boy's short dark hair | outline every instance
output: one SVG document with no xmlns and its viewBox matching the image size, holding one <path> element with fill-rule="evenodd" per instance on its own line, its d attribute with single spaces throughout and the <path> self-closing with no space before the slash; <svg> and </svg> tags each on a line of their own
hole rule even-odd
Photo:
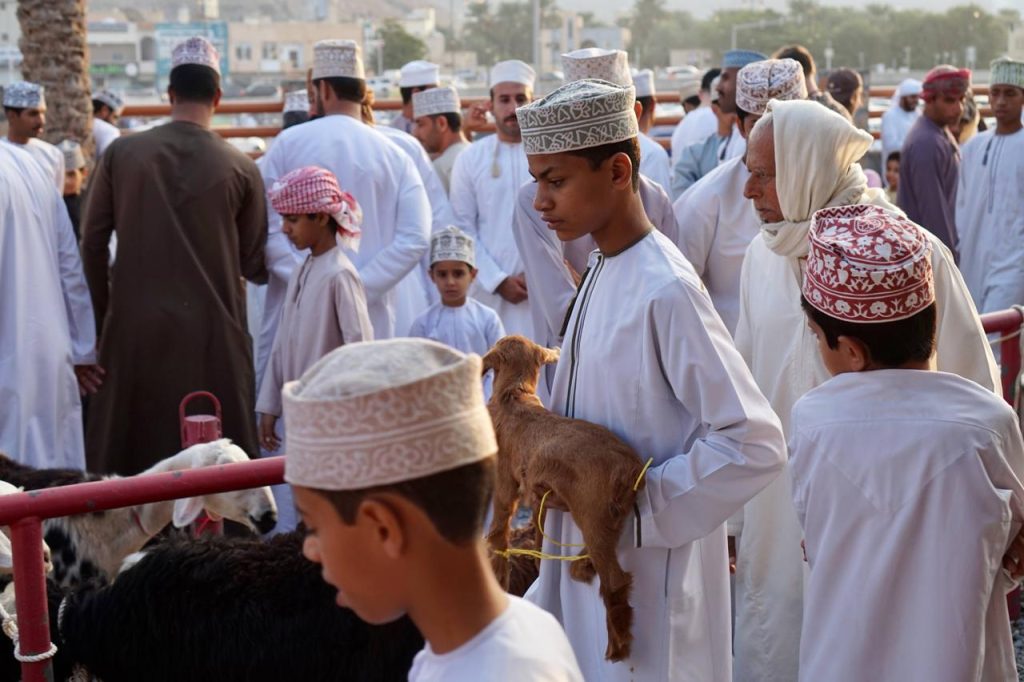
<svg viewBox="0 0 1024 682">
<path fill-rule="evenodd" d="M 639 188 L 639 176 L 640 154 L 639 142 L 637 136 L 624 141 L 565 152 L 571 155 L 581 157 L 587 160 L 592 170 L 596 170 L 605 161 L 619 153 L 625 153 L 630 159 L 632 163 L 632 188 L 635 193 Z"/>
<path fill-rule="evenodd" d="M 772 58 L 777 59 L 793 59 L 801 65 L 805 77 L 811 76 L 816 70 L 815 63 L 813 57 L 807 48 L 798 44 L 783 47 L 776 51 Z"/>
<path fill-rule="evenodd" d="M 641 117 L 645 116 L 652 107 L 654 106 L 655 100 L 654 96 L 646 96 L 642 97 L 637 97 L 635 100 L 641 104 Z"/>
<path fill-rule="evenodd" d="M 92 99 L 92 109 L 94 114 L 100 112 L 103 107 L 108 107 L 110 106 L 106 103 L 97 99 Z"/>
<path fill-rule="evenodd" d="M 369 496 L 385 493 L 400 496 L 415 505 L 425 513 L 438 532 L 450 543 L 461 546 L 470 545 L 482 537 L 482 528 L 486 512 L 493 490 L 495 475 L 495 457 L 489 458 L 425 477 L 397 483 L 352 491 L 313 491 L 330 501 L 345 524 L 354 525 L 359 505 Z"/>
<path fill-rule="evenodd" d="M 328 225 L 336 234 L 340 227 L 340 226 L 334 217 L 330 215 Z M 306 215 L 310 220 L 315 219 L 318 214 L 316 213 L 307 213 Z"/>
<path fill-rule="evenodd" d="M 934 351 L 936 331 L 936 307 L 934 302 L 911 317 L 899 321 L 876 323 L 853 323 L 831 317 L 811 306 L 805 298 L 801 295 L 801 305 L 807 315 L 822 329 L 828 348 L 837 349 L 839 337 L 844 336 L 857 339 L 865 345 L 872 361 L 883 367 L 897 367 L 910 362 L 924 362 L 930 359 Z"/>
<path fill-rule="evenodd" d="M 5 114 L 9 112 L 19 115 L 26 109 L 22 107 L 15 107 L 3 106 Z"/>
<path fill-rule="evenodd" d="M 444 118 L 446 121 L 450 130 L 454 133 L 460 132 L 462 128 L 462 118 L 460 114 L 449 112 L 431 115 L 430 118 L 436 122 L 438 118 Z"/>
<path fill-rule="evenodd" d="M 695 108 L 699 107 L 701 103 L 699 95 L 694 95 L 683 100 L 683 105 L 689 105 Z"/>
<path fill-rule="evenodd" d="M 212 104 L 220 87 L 220 75 L 210 67 L 197 64 L 183 64 L 171 69 L 169 80 L 169 88 L 174 91 L 175 97 L 183 101 L 204 104 Z"/>
<path fill-rule="evenodd" d="M 366 96 L 366 80 L 348 77 L 330 77 L 326 78 L 313 79 L 314 87 L 320 82 L 326 82 L 334 94 L 338 99 L 355 103 L 362 104 Z"/>
<path fill-rule="evenodd" d="M 310 116 L 308 112 L 298 111 L 289 111 L 283 113 L 283 122 L 282 129 L 287 129 L 293 126 L 306 122 L 310 120 Z"/>
<path fill-rule="evenodd" d="M 898 150 L 889 153 L 886 159 L 886 165 L 891 161 L 900 162 L 901 156 L 901 152 Z"/>
<path fill-rule="evenodd" d="M 715 78 L 721 75 L 721 69 L 716 67 L 710 69 L 706 72 L 704 74 L 701 80 L 701 91 L 710 92 L 711 85 Z"/>
<path fill-rule="evenodd" d="M 737 105 L 735 111 L 737 118 L 741 124 L 744 122 L 747 117 L 751 115 L 751 113 L 744 110 Z"/>
<path fill-rule="evenodd" d="M 422 86 L 400 87 L 400 94 L 403 105 L 406 105 L 410 103 L 413 95 L 417 92 L 424 91 L 429 89 L 433 86 Z"/>
</svg>

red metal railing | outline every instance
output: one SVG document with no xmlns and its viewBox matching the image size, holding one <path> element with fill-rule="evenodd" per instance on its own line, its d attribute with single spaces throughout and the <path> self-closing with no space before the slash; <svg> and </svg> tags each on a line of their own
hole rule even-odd
<svg viewBox="0 0 1024 682">
<path fill-rule="evenodd" d="M 0 525 L 10 525 L 14 561 L 14 578 L 16 585 L 16 608 L 20 638 L 19 649 L 23 657 L 46 653 L 51 645 L 42 546 L 43 538 L 42 521 L 49 518 L 80 514 L 153 502 L 273 485 L 283 482 L 284 457 L 264 459 L 178 471 L 91 482 L 14 494 L 0 498 Z M 50 660 L 21 663 L 23 682 L 44 682 L 52 676 Z"/>
<path fill-rule="evenodd" d="M 51 518 L 92 512 L 153 502 L 277 484 L 283 481 L 283 456 L 263 459 L 188 470 L 99 481 L 21 493 L 0 497 L 0 525 L 10 525 L 14 558 L 14 578 L 17 585 L 16 606 L 20 636 L 20 654 L 29 656 L 47 652 L 51 646 L 42 547 L 42 521 Z M 1013 405 L 1017 378 L 1022 367 L 1018 333 L 1024 325 L 1024 316 L 1019 308 L 981 316 L 985 333 L 1000 335 L 1003 391 L 1007 400 Z M 22 662 L 23 682 L 45 682 L 51 661 Z"/>
</svg>

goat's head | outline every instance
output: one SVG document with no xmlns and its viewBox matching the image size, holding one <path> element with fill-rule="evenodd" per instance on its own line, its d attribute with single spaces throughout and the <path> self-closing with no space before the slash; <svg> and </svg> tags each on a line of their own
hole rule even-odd
<svg viewBox="0 0 1024 682">
<path fill-rule="evenodd" d="M 226 518 L 246 526 L 252 530 L 265 533 L 273 529 L 277 521 L 277 508 L 269 486 L 253 489 L 210 494 L 200 497 L 180 499 L 174 503 L 173 522 L 176 527 L 182 527 L 194 521 L 204 509 L 212 519 Z M 191 454 L 191 469 L 246 461 L 250 459 L 244 451 L 228 439 L 222 439 L 212 442 L 195 445 L 184 451 Z"/>
<path fill-rule="evenodd" d="M 499 395 L 518 386 L 531 393 L 535 393 L 540 369 L 544 364 L 557 362 L 560 354 L 558 349 L 551 349 L 539 346 L 523 336 L 514 335 L 504 337 L 497 342 L 482 359 L 482 372 L 494 370 L 494 396 Z"/>
<path fill-rule="evenodd" d="M 0 533 L 0 574 L 11 574 L 13 571 L 13 550 L 9 534 L 10 532 L 9 527 L 4 527 Z M 6 481 L 0 480 L 0 495 L 6 495 L 19 493 L 23 492 L 23 488 L 17 487 Z M 47 573 L 51 572 L 53 568 L 50 549 L 44 540 L 43 545 L 43 550 L 44 566 Z"/>
</svg>

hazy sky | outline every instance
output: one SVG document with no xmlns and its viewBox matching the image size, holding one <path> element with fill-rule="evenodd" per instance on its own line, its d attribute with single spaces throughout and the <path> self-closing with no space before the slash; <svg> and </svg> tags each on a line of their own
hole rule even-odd
<svg viewBox="0 0 1024 682">
<path fill-rule="evenodd" d="M 593 11 L 601 18 L 609 20 L 629 11 L 632 6 L 632 0 L 557 0 L 558 6 L 565 9 L 579 11 Z M 705 16 L 718 8 L 729 8 L 750 7 L 751 0 L 718 0 L 712 3 L 705 0 L 667 0 L 666 4 L 669 9 L 687 10 L 697 16 Z M 953 6 L 970 4 L 970 0 L 890 0 L 887 4 L 902 8 L 929 9 L 935 11 L 941 11 Z M 974 2 L 990 12 L 1003 8 L 1014 8 L 1024 13 L 1024 0 L 977 0 Z M 788 5 L 787 0 L 752 0 L 771 9 L 784 10 Z M 849 0 L 820 0 L 822 5 L 845 6 L 862 3 L 854 3 Z M 886 0 L 873 0 L 881 3 Z"/>
</svg>

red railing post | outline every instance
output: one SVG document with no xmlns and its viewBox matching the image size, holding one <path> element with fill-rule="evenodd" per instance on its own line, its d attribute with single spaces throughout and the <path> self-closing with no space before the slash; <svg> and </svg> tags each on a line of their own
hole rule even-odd
<svg viewBox="0 0 1024 682">
<path fill-rule="evenodd" d="M 11 539 L 16 590 L 16 606 L 19 637 L 17 653 L 26 656 L 44 654 L 49 651 L 51 645 L 44 561 L 42 521 L 37 517 L 27 517 L 11 524 Z M 22 682 L 46 682 L 52 678 L 51 658 L 35 662 L 21 662 Z"/>
</svg>

